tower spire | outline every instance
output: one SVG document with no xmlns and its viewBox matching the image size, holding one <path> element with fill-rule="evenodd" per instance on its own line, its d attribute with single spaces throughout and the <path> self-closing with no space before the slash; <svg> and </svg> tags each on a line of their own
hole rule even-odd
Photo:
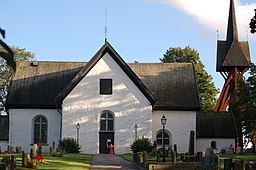
<svg viewBox="0 0 256 170">
<path fill-rule="evenodd" d="M 230 47 L 233 41 L 238 41 L 238 33 L 236 21 L 235 9 L 234 0 L 230 0 L 229 15 L 228 22 L 227 35 L 226 39 L 228 47 Z"/>
</svg>

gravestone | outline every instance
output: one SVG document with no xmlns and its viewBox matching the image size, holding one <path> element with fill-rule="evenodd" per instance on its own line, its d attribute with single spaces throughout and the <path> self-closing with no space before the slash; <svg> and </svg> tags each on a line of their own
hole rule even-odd
<svg viewBox="0 0 256 170">
<path fill-rule="evenodd" d="M 177 156 L 177 144 L 174 144 L 174 150 L 176 153 L 176 158 Z"/>
<path fill-rule="evenodd" d="M 215 153 L 214 155 L 213 148 L 207 148 L 205 154 L 205 155 L 206 156 L 202 157 L 201 162 L 202 165 L 207 166 L 214 166 L 218 165 L 218 157 Z M 203 153 L 202 154 L 203 156 Z"/>
<path fill-rule="evenodd" d="M 41 156 L 42 156 L 42 139 L 43 138 L 39 137 L 38 150 L 38 155 Z"/>
<path fill-rule="evenodd" d="M 195 137 L 195 133 L 192 129 L 190 132 L 189 144 L 189 148 L 188 155 L 194 155 L 194 145 Z"/>
<path fill-rule="evenodd" d="M 2 163 L 3 168 L 6 168 L 3 170 L 11 170 L 11 161 L 10 157 L 6 156 L 2 158 L 4 159 L 1 160 L 1 165 Z M 4 165 L 5 163 L 5 167 Z"/>
<path fill-rule="evenodd" d="M 232 159 L 230 158 L 226 159 L 224 159 L 224 170 L 231 170 L 232 166 Z"/>
<path fill-rule="evenodd" d="M 33 152 L 32 156 L 36 156 L 37 154 L 37 148 L 38 148 L 37 144 L 34 144 L 33 147 Z"/>
</svg>

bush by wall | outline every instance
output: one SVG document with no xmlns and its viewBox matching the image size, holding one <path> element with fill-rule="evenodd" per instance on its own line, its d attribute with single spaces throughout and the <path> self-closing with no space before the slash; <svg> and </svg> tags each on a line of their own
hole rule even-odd
<svg viewBox="0 0 256 170">
<path fill-rule="evenodd" d="M 68 138 L 63 138 L 60 142 L 61 147 L 63 148 L 64 152 L 69 153 L 79 153 L 81 148 L 74 138 L 66 137 Z"/>
</svg>

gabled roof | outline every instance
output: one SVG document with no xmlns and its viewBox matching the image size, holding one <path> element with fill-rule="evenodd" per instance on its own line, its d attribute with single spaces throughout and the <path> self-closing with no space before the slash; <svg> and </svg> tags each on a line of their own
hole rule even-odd
<svg viewBox="0 0 256 170">
<path fill-rule="evenodd" d="M 72 79 L 81 69 L 82 66 L 87 63 L 75 62 L 77 63 L 59 62 L 26 62 L 18 61 L 17 64 L 17 68 L 10 85 L 8 90 L 8 94 L 6 104 L 6 109 L 13 108 L 56 108 L 55 98 L 61 91 Z"/>
<path fill-rule="evenodd" d="M 217 46 L 217 58 L 216 71 L 220 72 L 224 71 L 228 71 L 229 69 L 233 67 L 237 67 L 241 72 L 249 67 L 250 62 L 250 58 L 249 45 L 247 41 L 243 42 L 239 42 L 238 39 L 238 33 L 236 21 L 235 10 L 234 1 L 230 0 L 230 5 L 228 23 L 227 33 L 226 37 L 226 41 L 219 41 L 218 39 Z"/>
<path fill-rule="evenodd" d="M 155 102 L 155 100 L 151 93 L 147 88 L 137 76 L 130 68 L 126 63 L 114 49 L 106 40 L 105 43 L 100 49 L 94 56 L 81 70 L 70 82 L 61 92 L 57 97 L 56 100 L 60 105 L 64 99 L 73 89 L 86 75 L 95 65 L 107 52 L 127 75 L 139 89 L 150 102 L 153 106 Z"/>
<path fill-rule="evenodd" d="M 200 110 L 199 98 L 194 67 L 192 63 L 136 63 L 126 64 L 109 44 L 104 44 L 104 46 L 98 51 L 90 62 L 48 62 L 44 61 L 32 62 L 23 62 L 21 61 L 17 63 L 17 70 L 9 87 L 6 105 L 7 109 L 16 108 L 56 108 L 56 98 L 58 98 L 58 107 L 61 108 L 60 104 L 65 97 L 76 85 L 80 81 L 99 59 L 103 55 L 108 52 L 126 73 L 130 78 L 143 92 L 146 95 L 154 102 L 152 105 L 154 110 Z"/>
<path fill-rule="evenodd" d="M 237 134 L 234 120 L 232 112 L 198 112 L 196 118 L 196 132 L 197 138 L 233 138 L 237 137 Z"/>
</svg>

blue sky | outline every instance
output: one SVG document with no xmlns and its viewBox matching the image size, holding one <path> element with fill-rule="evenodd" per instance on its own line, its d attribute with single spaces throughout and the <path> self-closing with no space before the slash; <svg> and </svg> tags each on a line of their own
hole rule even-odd
<svg viewBox="0 0 256 170">
<path fill-rule="evenodd" d="M 10 0 L 1 2 L 0 26 L 6 30 L 6 37 L 5 42 L 9 45 L 14 45 L 35 53 L 37 60 L 56 61 L 88 61 L 104 43 L 105 9 L 108 10 L 107 20 L 108 30 L 108 40 L 126 62 L 159 62 L 163 55 L 169 47 L 180 47 L 189 46 L 195 49 L 200 53 L 201 59 L 205 66 L 208 73 L 212 75 L 216 86 L 221 89 L 224 82 L 223 78 L 215 70 L 217 37 L 222 40 L 225 40 L 229 5 L 229 0 L 131 0 L 127 1 L 121 0 L 77 0 L 73 1 L 69 0 L 26 0 L 22 1 L 16 0 Z M 238 30 L 239 28 L 239 40 L 249 40 L 252 62 L 256 61 L 255 53 L 256 41 L 256 35 L 251 34 L 248 25 L 256 7 L 256 2 L 252 0 L 235 0 Z M 217 36 L 217 30 L 219 30 L 219 36 Z"/>
</svg>

